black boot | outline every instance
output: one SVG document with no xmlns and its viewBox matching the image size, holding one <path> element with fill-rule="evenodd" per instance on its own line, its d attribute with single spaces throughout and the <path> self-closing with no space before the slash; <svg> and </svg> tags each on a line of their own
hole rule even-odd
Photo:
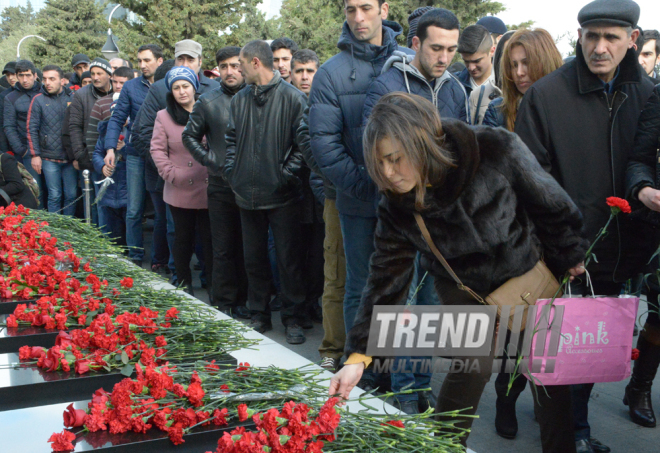
<svg viewBox="0 0 660 453">
<path fill-rule="evenodd" d="M 515 439 L 518 430 L 518 426 L 516 414 L 516 402 L 520 394 L 525 389 L 526 379 L 520 374 L 513 383 L 508 395 L 507 394 L 509 380 L 511 375 L 507 373 L 499 373 L 495 385 L 497 396 L 495 425 L 497 434 L 506 439 Z"/>
<path fill-rule="evenodd" d="M 625 390 L 623 403 L 629 406 L 629 411 L 632 421 L 640 426 L 649 427 L 656 427 L 656 419 L 653 411 L 651 399 L 651 389 L 660 361 L 660 329 L 647 324 L 639 338 L 637 344 L 637 348 L 639 351 L 639 357 L 635 362 L 631 379 Z"/>
<path fill-rule="evenodd" d="M 184 292 L 192 296 L 194 296 L 194 293 L 192 283 L 187 283 L 183 288 Z"/>
</svg>

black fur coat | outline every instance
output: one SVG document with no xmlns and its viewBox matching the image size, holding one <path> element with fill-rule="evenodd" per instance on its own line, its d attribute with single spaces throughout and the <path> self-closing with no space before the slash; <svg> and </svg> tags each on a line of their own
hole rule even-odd
<svg viewBox="0 0 660 453">
<path fill-rule="evenodd" d="M 501 128 L 471 127 L 456 120 L 444 120 L 443 125 L 445 133 L 445 147 L 452 154 L 457 166 L 449 172 L 443 184 L 428 187 L 425 201 L 427 208 L 421 213 L 435 244 L 463 283 L 480 293 L 488 294 L 509 279 L 523 274 L 532 268 L 542 255 L 549 268 L 558 275 L 583 261 L 589 243 L 582 235 L 582 217 L 576 205 L 550 174 L 544 171 L 527 147 L 517 136 Z M 414 267 L 416 252 L 422 253 L 422 264 L 436 280 L 436 287 L 446 285 L 457 287 L 429 249 L 414 219 L 414 193 L 396 195 L 388 192 L 382 197 L 378 209 L 378 222 L 375 234 L 375 251 L 371 257 L 369 278 L 356 317 L 355 324 L 348 335 L 345 351 L 349 356 L 352 352 L 365 353 L 374 303 L 391 305 L 405 303 Z M 452 304 L 458 301 L 444 300 L 440 294 L 441 304 Z"/>
</svg>

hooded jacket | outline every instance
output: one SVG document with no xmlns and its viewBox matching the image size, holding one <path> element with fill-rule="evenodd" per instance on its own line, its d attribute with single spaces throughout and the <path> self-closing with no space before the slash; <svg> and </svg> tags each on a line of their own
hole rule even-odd
<svg viewBox="0 0 660 453">
<path fill-rule="evenodd" d="M 589 243 L 581 234 L 582 217 L 576 205 L 554 179 L 545 172 L 523 142 L 514 134 L 500 128 L 472 127 L 452 119 L 443 122 L 445 137 L 444 147 L 452 156 L 458 167 L 450 169 L 443 183 L 431 181 L 425 197 L 426 208 L 421 213 L 433 241 L 454 271 L 465 284 L 477 293 L 489 293 L 511 278 L 521 275 L 530 270 L 543 255 L 547 265 L 557 275 L 582 262 Z M 371 256 L 369 276 L 356 317 L 354 326 L 348 334 L 345 349 L 346 354 L 365 353 L 374 305 L 392 305 L 405 303 L 415 267 L 415 256 L 420 252 L 423 266 L 434 277 L 436 288 L 450 288 L 456 290 L 456 284 L 428 247 L 414 219 L 415 192 L 398 195 L 388 192 L 381 198 L 378 208 L 378 221 L 375 234 L 375 253 Z M 440 290 L 440 304 L 456 304 L 456 298 L 443 298 Z"/>
<path fill-rule="evenodd" d="M 445 71 L 441 77 L 435 79 L 433 87 L 412 63 L 414 56 L 396 50 L 388 60 L 383 68 L 381 75 L 376 78 L 370 86 L 367 92 L 364 106 L 363 121 L 365 125 L 374 107 L 380 98 L 390 92 L 405 92 L 421 96 L 428 100 L 436 106 L 441 119 L 453 118 L 468 122 L 468 96 L 463 86 L 449 71 Z"/>
<path fill-rule="evenodd" d="M 576 203 L 585 217 L 585 236 L 593 241 L 609 219 L 610 209 L 606 202 L 607 197 L 625 197 L 625 174 L 640 114 L 652 92 L 654 86 L 643 73 L 634 50 L 630 48 L 620 64 L 611 95 L 605 94 L 603 82 L 589 70 L 580 46 L 578 46 L 575 59 L 534 83 L 523 97 L 516 119 L 515 131 L 527 145 L 546 171 L 550 172 Z M 610 226 L 608 236 L 596 244 L 593 251 L 598 260 L 588 266 L 593 280 L 625 281 L 639 271 L 641 265 L 647 261 L 630 252 L 639 249 L 632 243 L 644 233 L 627 216 L 618 216 Z"/>
<path fill-rule="evenodd" d="M 29 152 L 32 157 L 39 156 L 43 159 L 64 162 L 69 161 L 62 143 L 62 136 L 64 116 L 66 110 L 73 98 L 73 92 L 65 86 L 58 95 L 51 95 L 43 87 L 41 92 L 34 97 L 29 107 L 27 127 Z"/>
<path fill-rule="evenodd" d="M 224 201 L 235 203 L 235 197 L 233 192 L 222 176 L 222 172 L 225 162 L 227 143 L 225 139 L 226 128 L 229 121 L 229 112 L 231 100 L 237 92 L 244 88 L 244 84 L 234 90 L 221 82 L 220 86 L 201 96 L 195 104 L 183 133 L 183 143 L 195 160 L 208 168 L 209 176 L 209 183 L 222 187 L 221 195 Z M 204 136 L 208 142 L 203 144 Z"/>
<path fill-rule="evenodd" d="M 24 157 L 28 154 L 27 139 L 27 119 L 29 107 L 34 97 L 41 92 L 41 83 L 35 82 L 32 88 L 28 90 L 24 89 L 18 81 L 12 91 L 6 95 L 4 99 L 3 120 L 3 128 L 11 150 L 18 156 Z"/>
<path fill-rule="evenodd" d="M 237 203 L 240 208 L 252 210 L 277 208 L 299 200 L 302 193 L 300 176 L 303 158 L 298 146 L 296 133 L 307 104 L 305 94 L 282 79 L 278 71 L 274 71 L 273 79 L 266 85 L 248 85 L 236 94 L 231 101 L 226 136 L 227 147 L 223 176 L 235 194 Z"/>
<path fill-rule="evenodd" d="M 76 91 L 69 108 L 69 127 L 70 141 L 73 154 L 78 163 L 81 170 L 86 169 L 93 170 L 92 157 L 94 149 L 87 147 L 86 139 L 89 123 L 90 116 L 95 104 L 99 99 L 112 93 L 112 88 L 107 92 L 96 89 L 92 83 Z"/>
<path fill-rule="evenodd" d="M 375 77 L 379 75 L 386 62 L 396 49 L 411 53 L 409 49 L 399 48 L 395 37 L 402 33 L 402 28 L 398 23 L 384 20 L 383 25 L 383 38 L 381 47 L 358 41 L 352 34 L 345 21 L 337 47 L 342 51 L 324 63 L 315 74 L 310 95 L 309 132 L 312 152 L 324 176 L 328 178 L 337 189 L 337 207 L 340 213 L 365 217 L 375 217 L 375 202 L 377 190 L 367 173 L 362 152 L 362 141 L 363 129 L 362 125 L 363 109 L 368 88 Z"/>
</svg>

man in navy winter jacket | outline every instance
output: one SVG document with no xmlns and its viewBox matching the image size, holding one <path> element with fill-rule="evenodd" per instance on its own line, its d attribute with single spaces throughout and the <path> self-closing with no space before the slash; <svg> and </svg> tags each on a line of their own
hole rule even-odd
<svg viewBox="0 0 660 453">
<path fill-rule="evenodd" d="M 21 60 L 16 63 L 16 72 L 18 81 L 11 92 L 5 96 L 3 108 L 3 128 L 9 144 L 9 149 L 13 151 L 18 161 L 22 162 L 38 183 L 40 191 L 40 206 L 45 206 L 45 182 L 42 175 L 38 174 L 31 166 L 31 159 L 23 159 L 28 154 L 27 141 L 27 117 L 30 104 L 35 96 L 40 93 L 42 85 L 37 81 L 36 68 L 30 60 Z"/>
<path fill-rule="evenodd" d="M 155 44 L 148 44 L 138 48 L 137 56 L 142 76 L 128 81 L 123 86 L 107 126 L 104 148 L 106 152 L 106 160 L 114 165 L 115 153 L 121 135 L 127 120 L 130 120 L 127 129 L 128 133 L 126 142 L 130 144 L 132 140 L 131 133 L 132 126 L 154 80 L 155 72 L 163 62 L 163 50 Z M 129 252 L 129 257 L 132 261 L 141 266 L 144 255 L 143 245 L 142 224 L 146 194 L 145 175 L 145 160 L 131 145 L 124 149 L 128 200 L 126 208 L 126 240 Z"/>
<path fill-rule="evenodd" d="M 77 195 L 77 171 L 69 160 L 62 143 L 62 134 L 64 114 L 74 96 L 72 91 L 62 85 L 63 70 L 59 67 L 54 65 L 48 65 L 43 68 L 43 78 L 44 84 L 40 93 L 33 98 L 28 111 L 27 133 L 28 143 L 28 151 L 31 158 L 31 166 L 39 174 L 43 174 L 48 192 L 48 212 L 58 212 L 63 209 L 63 214 L 73 216 L 75 212 L 75 202 Z"/>
<path fill-rule="evenodd" d="M 376 187 L 367 174 L 362 153 L 362 114 L 367 90 L 374 77 L 378 75 L 389 57 L 399 48 L 395 39 L 402 31 L 402 27 L 394 22 L 386 21 L 389 6 L 381 0 L 344 0 L 346 19 L 338 45 L 341 52 L 331 58 L 319 69 L 313 81 L 310 97 L 309 131 L 313 155 L 323 173 L 337 188 L 337 204 L 343 236 L 347 271 L 344 304 L 344 316 L 346 332 L 352 327 L 369 271 L 369 259 L 373 251 L 373 239 L 376 223 Z M 366 385 L 365 375 L 362 389 Z"/>
</svg>

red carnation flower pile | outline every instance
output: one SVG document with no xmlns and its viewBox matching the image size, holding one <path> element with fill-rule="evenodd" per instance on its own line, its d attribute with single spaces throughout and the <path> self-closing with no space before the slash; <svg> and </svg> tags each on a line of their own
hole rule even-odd
<svg viewBox="0 0 660 453">
<path fill-rule="evenodd" d="M 256 426 L 256 431 L 248 431 L 243 427 L 239 427 L 229 432 L 225 432 L 218 442 L 216 453 L 240 453 L 269 451 L 287 453 L 321 453 L 324 445 L 324 441 L 331 442 L 335 440 L 335 431 L 339 424 L 340 416 L 336 411 L 335 407 L 340 399 L 334 397 L 327 400 L 315 418 L 310 417 L 310 409 L 306 404 L 291 402 L 285 403 L 281 413 L 278 409 L 273 408 L 263 413 L 252 414 L 245 404 L 238 406 L 239 420 L 244 422 L 250 414 Z"/>
</svg>

